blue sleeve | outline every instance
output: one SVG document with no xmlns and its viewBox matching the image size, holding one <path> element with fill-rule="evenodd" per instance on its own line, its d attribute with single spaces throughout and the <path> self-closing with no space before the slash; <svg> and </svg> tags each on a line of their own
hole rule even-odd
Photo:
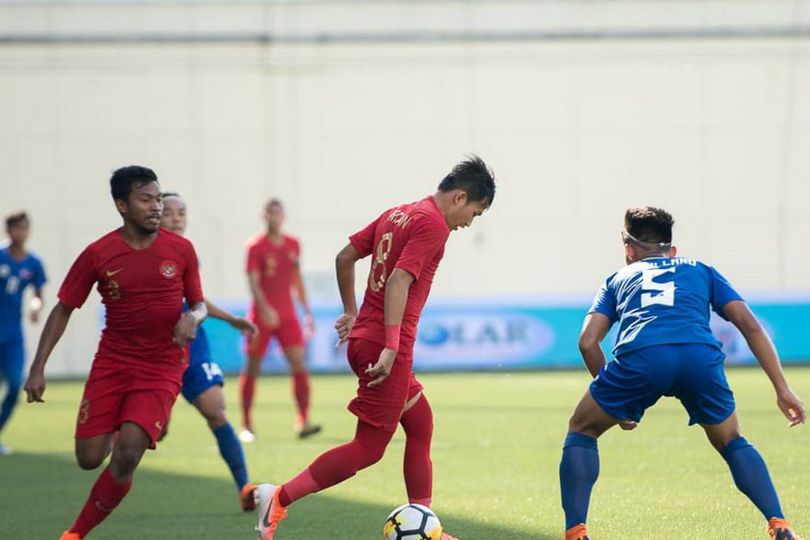
<svg viewBox="0 0 810 540">
<path fill-rule="evenodd" d="M 727 279 L 723 276 L 713 267 L 708 267 L 710 283 L 710 303 L 714 311 L 720 316 L 725 319 L 723 309 L 729 302 L 733 301 L 744 300 L 731 285 Z"/>
<path fill-rule="evenodd" d="M 616 300 L 610 286 L 611 276 L 603 284 L 598 291 L 588 312 L 588 314 L 595 313 L 606 315 L 612 324 L 618 320 L 618 314 L 616 308 Z"/>
<path fill-rule="evenodd" d="M 32 283 L 36 289 L 42 288 L 47 281 L 47 279 L 44 268 L 41 261 L 37 258 L 34 259 L 35 263 L 34 276 L 32 280 Z"/>
</svg>

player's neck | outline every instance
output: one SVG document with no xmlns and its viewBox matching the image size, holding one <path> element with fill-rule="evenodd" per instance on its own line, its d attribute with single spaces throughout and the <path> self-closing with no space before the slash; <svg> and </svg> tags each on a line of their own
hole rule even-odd
<svg viewBox="0 0 810 540">
<path fill-rule="evenodd" d="M 140 250 L 148 248 L 154 241 L 157 238 L 159 230 L 152 232 L 146 231 L 132 224 L 125 222 L 123 226 L 120 230 L 120 233 L 125 242 L 132 248 L 136 250 Z"/>
<path fill-rule="evenodd" d="M 24 259 L 28 255 L 26 250 L 24 244 L 14 243 L 13 242 L 8 245 L 9 253 L 13 259 L 20 260 Z"/>
<path fill-rule="evenodd" d="M 280 244 L 283 239 L 283 234 L 281 230 L 272 231 L 268 230 L 266 232 L 266 237 L 272 242 L 276 244 Z"/>
</svg>

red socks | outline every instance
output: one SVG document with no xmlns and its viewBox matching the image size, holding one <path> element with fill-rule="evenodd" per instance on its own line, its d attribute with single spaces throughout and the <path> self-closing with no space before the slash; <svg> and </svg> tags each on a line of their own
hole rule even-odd
<svg viewBox="0 0 810 540">
<path fill-rule="evenodd" d="M 406 434 L 406 440 L 403 470 L 409 502 L 430 507 L 432 502 L 432 464 L 430 456 L 430 451 L 433 429 L 433 418 L 432 411 L 426 397 L 422 395 L 418 401 L 407 411 L 402 415 L 400 422 Z"/>
<path fill-rule="evenodd" d="M 296 372 L 292 373 L 293 392 L 297 404 L 298 412 L 298 425 L 304 425 L 308 420 L 309 398 L 310 390 L 309 375 L 306 370 Z"/>
<path fill-rule="evenodd" d="M 120 485 L 114 478 L 107 467 L 100 475 L 94 485 L 86 502 L 70 531 L 79 534 L 79 536 L 84 537 L 110 514 L 127 494 L 131 488 L 132 482 Z"/>
<path fill-rule="evenodd" d="M 307 469 L 292 480 L 281 487 L 279 503 L 286 506 L 307 495 L 327 488 L 337 484 L 353 476 L 360 470 L 372 465 L 381 459 L 393 434 L 373 426 L 362 421 L 358 421 L 355 438 L 350 442 L 332 449 L 319 456 Z"/>
<path fill-rule="evenodd" d="M 256 377 L 243 373 L 240 377 L 239 387 L 241 398 L 243 425 L 246 428 L 252 430 L 252 423 L 251 412 L 255 389 Z"/>
</svg>

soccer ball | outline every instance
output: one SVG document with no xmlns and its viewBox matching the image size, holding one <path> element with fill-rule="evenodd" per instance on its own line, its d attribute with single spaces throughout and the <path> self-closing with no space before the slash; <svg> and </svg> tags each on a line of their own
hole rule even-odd
<svg viewBox="0 0 810 540">
<path fill-rule="evenodd" d="M 443 528 L 436 514 L 428 507 L 417 504 L 405 504 L 393 510 L 386 520 L 383 531 L 383 540 L 440 540 L 443 532 Z"/>
</svg>

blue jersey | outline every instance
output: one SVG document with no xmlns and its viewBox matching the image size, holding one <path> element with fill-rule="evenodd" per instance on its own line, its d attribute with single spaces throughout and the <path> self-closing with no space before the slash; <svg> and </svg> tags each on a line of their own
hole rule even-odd
<svg viewBox="0 0 810 540">
<path fill-rule="evenodd" d="M 729 302 L 742 299 L 725 278 L 712 267 L 697 261 L 684 258 L 651 257 L 627 266 L 610 276 L 597 293 L 589 313 L 600 313 L 608 317 L 611 323 L 619 322 L 618 334 L 613 352 L 616 357 L 646 347 L 658 345 L 693 343 L 709 344 L 720 349 L 721 345 L 710 330 L 710 308 L 725 319 L 722 309 Z"/>
<path fill-rule="evenodd" d="M 32 285 L 36 288 L 40 288 L 46 283 L 46 278 L 43 265 L 37 257 L 29 253 L 21 260 L 14 259 L 11 255 L 8 247 L 0 249 L 0 342 L 22 339 L 22 314 L 23 294 L 26 287 Z"/>
</svg>

